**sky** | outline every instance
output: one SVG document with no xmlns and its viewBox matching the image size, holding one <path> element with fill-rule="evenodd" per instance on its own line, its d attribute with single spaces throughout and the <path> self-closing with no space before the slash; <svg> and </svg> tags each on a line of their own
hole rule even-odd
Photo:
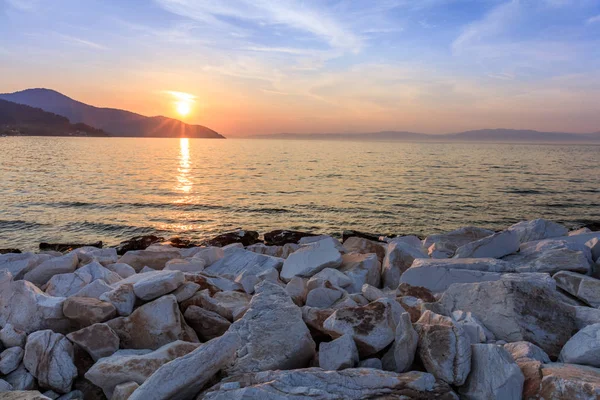
<svg viewBox="0 0 600 400">
<path fill-rule="evenodd" d="M 600 132 L 600 0 L 154 0 L 0 0 L 0 93 L 35 87 L 51 88 L 91 105 L 126 109 L 146 115 L 164 115 L 207 126 L 229 137 L 284 132 L 312 133 L 325 132 L 366 132 L 388 130 L 442 133 L 484 128 L 510 128 L 578 132 Z"/>
</svg>

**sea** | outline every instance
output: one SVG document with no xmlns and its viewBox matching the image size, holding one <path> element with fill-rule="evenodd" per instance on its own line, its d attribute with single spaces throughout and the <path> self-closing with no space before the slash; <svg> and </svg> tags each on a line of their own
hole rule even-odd
<svg viewBox="0 0 600 400">
<path fill-rule="evenodd" d="M 239 228 L 267 232 L 274 229 L 296 229 L 340 236 L 343 230 L 349 229 L 382 234 L 415 234 L 423 236 L 452 230 L 467 225 L 499 230 L 524 219 L 546 218 L 560 222 L 572 228 L 600 220 L 600 145 L 566 144 L 423 143 L 307 140 L 84 138 L 50 137 L 2 137 L 0 141 L 0 248 L 36 249 L 40 242 L 92 243 L 100 240 L 109 246 L 131 237 L 147 234 L 201 240 Z"/>
</svg>

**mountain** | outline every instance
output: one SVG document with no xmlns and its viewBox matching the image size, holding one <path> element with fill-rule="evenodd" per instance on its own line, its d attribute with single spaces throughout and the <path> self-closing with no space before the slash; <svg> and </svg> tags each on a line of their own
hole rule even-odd
<svg viewBox="0 0 600 400">
<path fill-rule="evenodd" d="M 297 140 L 301 139 L 308 140 L 314 139 L 337 140 L 386 141 L 393 140 L 406 141 L 449 142 L 459 142 L 463 141 L 470 142 L 519 142 L 523 143 L 534 142 L 576 142 L 587 143 L 600 141 L 600 132 L 583 134 L 556 132 L 543 132 L 532 130 L 498 129 L 483 129 L 477 130 L 444 134 L 431 134 L 397 131 L 388 131 L 364 133 L 334 133 L 312 134 L 283 133 L 268 135 L 257 135 L 252 137 L 258 139 L 284 139 Z"/>
<path fill-rule="evenodd" d="M 96 136 L 105 137 L 109 135 L 102 130 L 94 128 L 82 123 L 73 124 L 65 117 L 36 108 L 25 105 L 3 100 L 0 100 L 0 135 L 51 136 Z"/>
<path fill-rule="evenodd" d="M 190 125 L 175 119 L 159 116 L 149 117 L 124 110 L 108 108 L 95 107 L 72 99 L 56 91 L 48 89 L 29 89 L 7 94 L 0 94 L 1 99 L 42 109 L 65 117 L 74 123 L 83 123 L 105 131 L 116 137 L 177 137 L 200 138 L 224 138 L 222 135 L 206 127 L 199 125 Z"/>
</svg>

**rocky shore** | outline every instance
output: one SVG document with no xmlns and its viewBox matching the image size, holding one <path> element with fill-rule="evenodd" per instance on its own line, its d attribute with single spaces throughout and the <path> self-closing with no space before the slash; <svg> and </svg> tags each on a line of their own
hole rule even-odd
<svg viewBox="0 0 600 400">
<path fill-rule="evenodd" d="M 153 237 L 134 238 L 115 247 L 45 244 L 39 253 L 7 253 L 0 255 L 0 400 L 26 399 L 93 400 L 278 399 L 600 399 L 600 233 L 585 229 L 572 231 L 554 222 L 539 219 L 516 224 L 499 233 L 471 226 L 421 239 L 415 236 L 384 237 L 345 231 L 343 240 L 301 232 L 275 230 L 262 236 L 249 230 L 228 233 L 201 244 Z"/>
</svg>

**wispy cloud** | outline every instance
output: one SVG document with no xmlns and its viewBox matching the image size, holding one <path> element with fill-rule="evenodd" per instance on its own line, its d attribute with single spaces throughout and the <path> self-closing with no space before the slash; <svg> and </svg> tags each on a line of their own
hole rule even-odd
<svg viewBox="0 0 600 400">
<path fill-rule="evenodd" d="M 315 51 L 304 49 L 295 48 L 281 47 L 265 47 L 251 46 L 244 48 L 244 50 L 257 52 L 276 53 L 280 53 L 296 55 L 302 55 L 313 54 Z"/>
<path fill-rule="evenodd" d="M 5 0 L 8 5 L 16 9 L 21 11 L 30 12 L 34 11 L 38 8 L 39 4 L 39 0 Z"/>
<path fill-rule="evenodd" d="M 83 39 L 76 37 L 64 34 L 56 33 L 56 36 L 60 38 L 63 41 L 74 45 L 86 47 L 91 49 L 102 50 L 108 50 L 107 47 L 92 41 Z"/>
<path fill-rule="evenodd" d="M 589 24 L 600 23 L 600 15 L 595 15 L 597 16 L 590 17 L 590 18 L 586 20 L 586 24 Z"/>
</svg>

